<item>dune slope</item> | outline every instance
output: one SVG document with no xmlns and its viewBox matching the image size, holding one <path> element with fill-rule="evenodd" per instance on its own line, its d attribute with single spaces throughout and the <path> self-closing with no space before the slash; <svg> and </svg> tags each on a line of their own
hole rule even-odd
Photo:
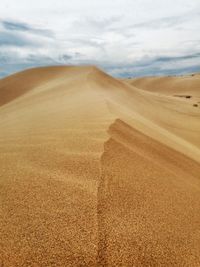
<svg viewBox="0 0 200 267">
<path fill-rule="evenodd" d="M 159 77 L 151 77 L 127 79 L 123 80 L 126 82 L 141 89 L 151 92 L 167 95 L 175 97 L 180 98 L 183 100 L 186 100 L 192 104 L 200 105 L 200 91 L 199 87 L 200 81 L 200 74 L 192 74 L 190 75 L 177 76 Z"/>
<path fill-rule="evenodd" d="M 159 77 L 146 77 L 129 79 L 125 79 L 125 81 L 139 88 L 150 91 L 155 92 L 157 92 L 168 95 L 181 94 L 186 94 L 190 95 L 191 94 L 195 96 L 200 96 L 199 88 L 200 74 L 194 74 L 190 75 L 177 76 Z"/>
<path fill-rule="evenodd" d="M 1 199 L 0 220 L 0 263 L 4 266 L 174 266 L 200 266 L 200 241 L 199 237 L 200 225 L 200 216 L 198 211 L 200 206 L 200 127 L 199 123 L 200 109 L 181 99 L 166 95 L 145 91 L 125 82 L 115 79 L 94 67 L 75 67 L 52 67 L 33 69 L 0 80 L 0 167 L 0 195 Z"/>
<path fill-rule="evenodd" d="M 105 150 L 101 158 L 102 168 L 102 173 L 98 196 L 99 232 L 100 237 L 99 246 L 99 263 L 104 262 L 103 266 L 199 266 L 199 221 L 199 188 L 200 182 L 196 174 L 200 172 L 200 166 L 192 160 L 146 136 L 131 127 L 122 121 L 118 119 L 109 128 L 110 138 L 105 144 Z"/>
</svg>

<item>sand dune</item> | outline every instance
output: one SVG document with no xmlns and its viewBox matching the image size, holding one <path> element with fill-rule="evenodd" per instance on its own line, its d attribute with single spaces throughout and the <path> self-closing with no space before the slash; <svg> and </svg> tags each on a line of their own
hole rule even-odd
<svg viewBox="0 0 200 267">
<path fill-rule="evenodd" d="M 193 105 L 199 96 L 198 88 L 200 80 L 198 75 L 187 78 L 187 89 L 183 83 L 173 81 L 183 78 L 146 78 L 134 80 L 118 80 L 108 75 L 95 67 L 48 67 L 28 70 L 0 80 L 0 191 L 1 201 L 0 220 L 1 266 L 164 266 L 200 266 L 200 217 L 199 213 L 200 201 L 200 108 Z M 193 100 L 173 95 L 188 94 L 193 96 Z"/>
<path fill-rule="evenodd" d="M 189 100 L 193 104 L 200 104 L 200 92 L 199 88 L 200 80 L 200 74 L 193 74 L 189 75 L 178 76 L 158 77 L 148 77 L 142 78 L 128 79 L 124 79 L 124 81 L 128 83 L 141 89 L 156 93 L 182 98 L 182 100 Z"/>
<path fill-rule="evenodd" d="M 200 96 L 199 87 L 200 74 L 196 73 L 198 74 L 185 75 L 181 76 L 170 76 L 166 77 L 164 76 L 158 77 L 150 77 L 130 79 L 123 79 L 127 82 L 137 87 L 148 91 L 161 93 L 164 94 L 169 95 L 173 95 L 176 93 L 180 93 L 191 94 L 195 96 Z"/>
</svg>

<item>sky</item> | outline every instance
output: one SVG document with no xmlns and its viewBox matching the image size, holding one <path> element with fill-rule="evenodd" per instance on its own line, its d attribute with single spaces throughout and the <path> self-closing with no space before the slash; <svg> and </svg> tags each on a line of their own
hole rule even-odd
<svg viewBox="0 0 200 267">
<path fill-rule="evenodd" d="M 1 0 L 0 9 L 0 78 L 30 67 L 53 65 L 95 65 L 116 77 L 133 77 L 155 75 L 179 75 L 187 73 L 200 72 L 200 0 L 96 0 Z"/>
</svg>

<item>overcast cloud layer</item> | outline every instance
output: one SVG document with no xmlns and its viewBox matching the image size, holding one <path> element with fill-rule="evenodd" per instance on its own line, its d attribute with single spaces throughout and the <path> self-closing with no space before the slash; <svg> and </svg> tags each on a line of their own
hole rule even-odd
<svg viewBox="0 0 200 267">
<path fill-rule="evenodd" d="M 200 0 L 89 0 L 75 0 L 71 1 L 65 0 L 1 0 L 0 15 L 0 78 L 15 72 L 30 67 L 47 65 L 68 64 L 95 64 L 113 75 L 121 77 L 134 76 L 189 73 L 200 72 Z"/>
</svg>

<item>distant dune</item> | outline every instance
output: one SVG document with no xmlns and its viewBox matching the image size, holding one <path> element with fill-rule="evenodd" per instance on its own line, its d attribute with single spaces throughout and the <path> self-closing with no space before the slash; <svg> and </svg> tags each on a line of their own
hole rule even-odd
<svg viewBox="0 0 200 267">
<path fill-rule="evenodd" d="M 48 67 L 27 70 L 0 80 L 0 195 L 1 199 L 0 220 L 0 266 L 9 267 L 42 266 L 128 266 L 187 266 L 196 267 L 200 266 L 200 93 L 200 75 L 177 77 L 157 77 L 121 80 L 110 76 L 93 66 L 78 67 L 69 66 L 65 67 Z"/>
<path fill-rule="evenodd" d="M 200 91 L 199 87 L 200 81 L 200 74 L 195 74 L 179 76 L 157 77 L 156 77 L 134 78 L 136 79 L 125 79 L 124 81 L 128 82 L 130 84 L 142 89 L 146 90 L 150 92 L 156 92 L 161 94 L 174 96 L 193 98 L 193 100 L 195 100 L 200 101 Z"/>
</svg>

